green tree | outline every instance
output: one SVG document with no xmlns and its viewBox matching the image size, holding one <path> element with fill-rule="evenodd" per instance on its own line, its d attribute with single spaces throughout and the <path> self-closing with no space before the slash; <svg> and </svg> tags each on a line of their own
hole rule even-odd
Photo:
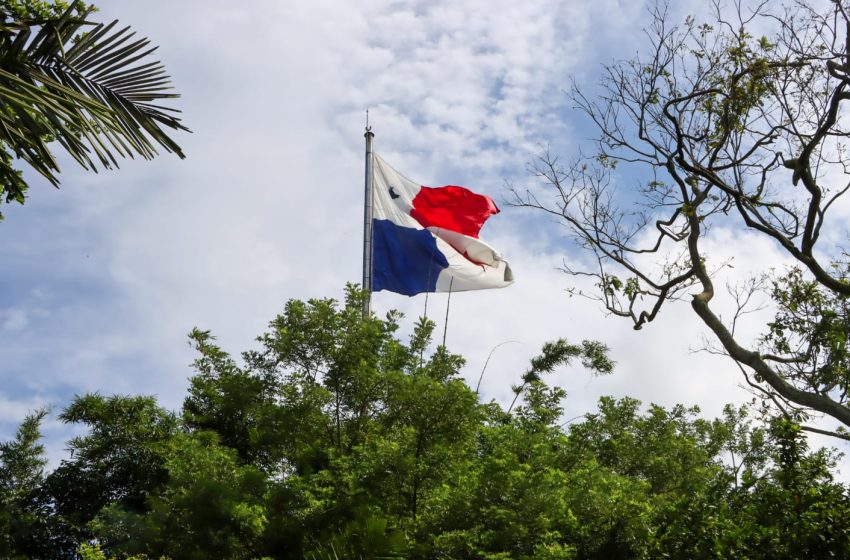
<svg viewBox="0 0 850 560">
<path fill-rule="evenodd" d="M 44 521 L 47 513 L 39 506 L 38 493 L 44 479 L 44 468 L 47 463 L 44 447 L 40 442 L 41 434 L 40 425 L 48 411 L 41 410 L 25 418 L 18 430 L 14 440 L 0 444 L 0 558 L 26 558 L 30 556 L 35 547 L 39 527 Z"/>
<path fill-rule="evenodd" d="M 841 242 L 846 236 L 840 201 L 847 191 L 846 142 L 849 133 L 843 115 L 850 85 L 849 8 L 847 1 L 779 3 L 736 0 L 728 6 L 713 1 L 704 22 L 690 16 L 676 26 L 665 4 L 652 8 L 646 53 L 605 67 L 598 96 L 575 83 L 570 96 L 599 134 L 589 155 L 563 166 L 553 154 L 543 153 L 535 167 L 545 186 L 527 191 L 514 190 L 516 204 L 556 215 L 571 229 L 580 245 L 596 258 L 591 270 L 569 270 L 595 279 L 596 287 L 583 293 L 599 299 L 612 314 L 629 319 L 638 330 L 657 318 L 666 305 L 689 296 L 693 310 L 711 332 L 721 351 L 737 362 L 747 382 L 777 405 L 788 419 L 814 410 L 850 427 L 850 378 L 847 374 L 847 299 L 850 295 L 847 254 Z M 718 261 L 706 248 L 708 231 L 717 226 L 749 231 L 766 239 L 797 266 L 791 271 L 773 271 L 728 288 L 732 312 L 719 313 L 718 300 L 724 297 L 714 282 L 730 263 Z M 778 315 L 759 341 L 743 339 L 736 327 L 758 305 L 760 293 L 773 298 Z M 847 438 L 842 428 L 832 434 Z"/>
<path fill-rule="evenodd" d="M 175 115 L 177 111 L 160 103 L 177 95 L 172 93 L 164 67 L 150 56 L 154 49 L 147 38 L 136 38 L 130 28 L 117 28 L 117 21 L 107 24 L 96 24 L 88 20 L 95 8 L 77 0 L 66 3 L 26 0 L 0 2 L 0 178 L 0 201 L 23 203 L 28 186 L 15 160 L 24 161 L 53 185 L 58 186 L 59 165 L 51 149 L 51 143 L 58 143 L 64 151 L 86 169 L 117 167 L 117 158 L 138 156 L 149 159 L 156 155 L 157 146 L 183 157 L 181 149 L 166 133 L 166 129 L 187 130 Z"/>
<path fill-rule="evenodd" d="M 71 458 L 62 461 L 58 467 L 47 476 L 42 487 L 42 500 L 51 511 L 50 520 L 41 539 L 41 556 L 74 558 L 78 546 L 93 536 L 89 525 L 103 508 L 110 507 L 127 512 L 141 512 L 149 509 L 148 497 L 169 479 L 163 447 L 176 435 L 178 427 L 177 418 L 157 405 L 152 397 L 101 396 L 95 393 L 76 398 L 59 416 L 62 421 L 87 427 L 87 432 L 70 440 Z"/>
<path fill-rule="evenodd" d="M 612 366 L 600 344 L 549 343 L 523 374 L 514 406 L 483 403 L 459 376 L 463 359 L 432 343 L 433 322 L 418 320 L 407 343 L 397 338 L 399 315 L 362 317 L 363 293 L 350 288 L 343 303 L 328 299 L 290 301 L 258 341 L 260 346 L 236 359 L 220 348 L 210 332 L 195 330 L 191 336 L 199 354 L 182 414 L 165 411 L 150 397 L 84 395 L 75 399 L 59 416 L 82 431 L 68 443 L 74 454 L 44 476 L 36 415 L 25 421 L 16 439 L 0 447 L 3 509 L 0 513 L 0 543 L 4 556 L 25 558 L 252 559 L 373 559 L 756 558 L 844 557 L 850 553 L 850 498 L 847 487 L 833 480 L 835 457 L 830 451 L 809 449 L 800 425 L 788 419 L 770 419 L 767 409 L 728 407 L 719 420 L 700 419 L 698 408 L 643 406 L 633 399 L 601 399 L 596 410 L 564 423 L 562 416 L 563 389 L 547 386 L 543 374 L 579 358 L 591 369 L 607 372 Z"/>
<path fill-rule="evenodd" d="M 248 559 L 260 557 L 257 553 L 267 522 L 264 500 L 266 477 L 255 467 L 238 465 L 235 450 L 218 445 L 216 437 L 209 433 L 177 434 L 163 445 L 162 454 L 166 458 L 162 467 L 168 474 L 167 481 L 149 495 L 144 509 L 131 510 L 119 502 L 114 502 L 103 509 L 91 525 L 99 541 L 108 549 L 128 553 L 135 553 L 154 558 L 165 556 L 178 559 L 203 559 L 207 558 Z"/>
<path fill-rule="evenodd" d="M 95 396 L 79 398 L 63 415 L 64 419 L 87 422 L 91 431 L 73 444 L 79 460 L 57 468 L 56 483 L 80 480 L 93 462 L 106 468 L 78 486 L 108 489 L 121 479 L 133 483 L 114 489 L 111 503 L 100 489 L 92 499 L 82 495 L 66 502 L 89 503 L 86 526 L 110 554 L 142 554 L 147 556 L 253 558 L 265 555 L 281 558 L 323 557 L 334 550 L 364 558 L 379 558 L 405 551 L 415 531 L 414 522 L 428 506 L 457 457 L 464 457 L 478 422 L 479 407 L 474 393 L 456 376 L 462 360 L 441 348 L 425 357 L 434 323 L 422 321 L 408 346 L 395 339 L 398 315 L 392 313 L 385 319 L 361 317 L 363 294 L 351 288 L 343 306 L 332 300 L 291 301 L 261 339 L 262 349 L 245 353 L 241 365 L 216 345 L 211 333 L 195 330 L 191 336 L 200 354 L 183 411 L 182 425 L 175 433 L 171 418 L 155 407 L 130 408 L 132 412 L 149 414 L 148 421 L 129 414 L 112 414 L 111 400 Z M 149 459 L 124 464 L 124 455 Z M 146 494 L 142 504 L 135 501 L 136 489 Z M 157 473 L 154 478 L 138 480 L 141 472 Z"/>
</svg>

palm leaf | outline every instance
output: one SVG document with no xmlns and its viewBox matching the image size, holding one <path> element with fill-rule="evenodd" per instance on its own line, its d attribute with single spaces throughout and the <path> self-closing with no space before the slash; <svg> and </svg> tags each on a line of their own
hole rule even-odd
<svg viewBox="0 0 850 560">
<path fill-rule="evenodd" d="M 58 164 L 47 146 L 54 140 L 86 169 L 116 167 L 118 157 L 154 158 L 160 148 L 184 158 L 182 151 L 165 130 L 189 130 L 179 121 L 179 111 L 160 103 L 180 96 L 172 92 L 170 79 L 161 63 L 150 58 L 156 49 L 147 38 L 138 38 L 129 27 L 119 27 L 117 21 L 106 24 L 95 24 L 86 20 L 90 10 L 74 5 L 59 17 L 32 25 L 22 22 L 3 21 L 0 27 L 0 139 L 17 158 L 24 160 L 53 184 L 58 185 Z M 0 193 L 5 186 L 7 199 L 15 198 L 15 191 L 24 188 L 9 175 L 17 173 L 0 163 Z"/>
</svg>

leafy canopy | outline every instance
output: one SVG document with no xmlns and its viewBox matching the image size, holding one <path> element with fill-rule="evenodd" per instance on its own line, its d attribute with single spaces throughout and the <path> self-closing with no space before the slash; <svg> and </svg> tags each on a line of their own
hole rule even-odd
<svg viewBox="0 0 850 560">
<path fill-rule="evenodd" d="M 16 439 L 0 447 L 0 556 L 14 558 L 252 559 L 375 559 L 754 558 L 846 557 L 850 551 L 850 500 L 846 487 L 833 480 L 834 456 L 825 450 L 810 450 L 798 425 L 729 406 L 719 420 L 700 419 L 697 408 L 642 406 L 636 400 L 605 398 L 585 417 L 564 423 L 561 415 L 565 391 L 545 384 L 546 373 L 580 358 L 603 372 L 611 367 L 600 344 L 549 343 L 523 374 L 520 394 L 511 409 L 481 401 L 460 377 L 462 358 L 430 343 L 434 323 L 420 319 L 407 342 L 397 338 L 400 316 L 394 312 L 383 318 L 362 315 L 363 293 L 350 288 L 343 304 L 329 299 L 290 302 L 259 339 L 259 347 L 234 358 L 219 346 L 211 332 L 196 329 L 190 336 L 199 354 L 181 412 L 164 411 L 151 397 L 87 395 L 77 397 L 59 416 L 62 421 L 78 425 L 79 435 L 67 443 L 74 453 L 46 474 L 38 430 L 43 413 L 26 419 Z"/>
</svg>

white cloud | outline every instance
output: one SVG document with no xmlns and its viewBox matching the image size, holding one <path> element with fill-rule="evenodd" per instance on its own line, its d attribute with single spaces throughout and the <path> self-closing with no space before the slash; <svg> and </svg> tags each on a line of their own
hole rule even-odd
<svg viewBox="0 0 850 560">
<path fill-rule="evenodd" d="M 0 310 L 0 330 L 12 332 L 22 331 L 29 323 L 29 315 L 27 310 L 19 308 L 12 308 L 4 310 Z"/>
</svg>

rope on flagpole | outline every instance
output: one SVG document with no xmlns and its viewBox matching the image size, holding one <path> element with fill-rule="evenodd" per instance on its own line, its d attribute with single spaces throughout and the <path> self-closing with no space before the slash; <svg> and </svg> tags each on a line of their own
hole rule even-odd
<svg viewBox="0 0 850 560">
<path fill-rule="evenodd" d="M 425 290 L 425 299 L 424 306 L 423 317 L 427 322 L 428 316 L 428 306 L 429 300 L 430 290 Z M 434 257 L 432 254 L 429 260 L 429 269 L 427 275 L 427 282 L 426 287 L 430 287 L 430 279 L 432 270 L 432 266 L 434 261 Z M 424 363 L 424 348 L 420 350 L 420 368 L 422 368 Z"/>
<path fill-rule="evenodd" d="M 427 313 L 428 313 L 429 292 L 425 291 L 425 298 L 423 315 L 426 320 L 428 317 Z"/>
<path fill-rule="evenodd" d="M 485 372 L 494 353 L 498 348 L 504 345 L 511 343 L 521 343 L 517 340 L 508 340 L 500 343 L 493 347 L 488 355 L 483 367 L 476 386 L 475 390 L 475 394 L 478 395 L 479 391 Z"/>
<path fill-rule="evenodd" d="M 453 277 L 451 277 L 450 282 L 447 302 L 445 322 L 444 323 L 444 329 L 442 341 L 442 345 L 445 349 L 446 343 L 446 339 L 447 329 L 449 317 L 450 304 L 452 291 Z"/>
<path fill-rule="evenodd" d="M 429 258 L 429 265 L 428 269 L 426 286 L 430 288 L 430 281 L 432 273 L 434 260 L 435 260 L 434 254 L 432 253 Z M 425 294 L 424 313 L 424 318 L 427 319 L 428 315 L 427 315 L 429 296 L 430 290 L 426 290 Z"/>
</svg>

